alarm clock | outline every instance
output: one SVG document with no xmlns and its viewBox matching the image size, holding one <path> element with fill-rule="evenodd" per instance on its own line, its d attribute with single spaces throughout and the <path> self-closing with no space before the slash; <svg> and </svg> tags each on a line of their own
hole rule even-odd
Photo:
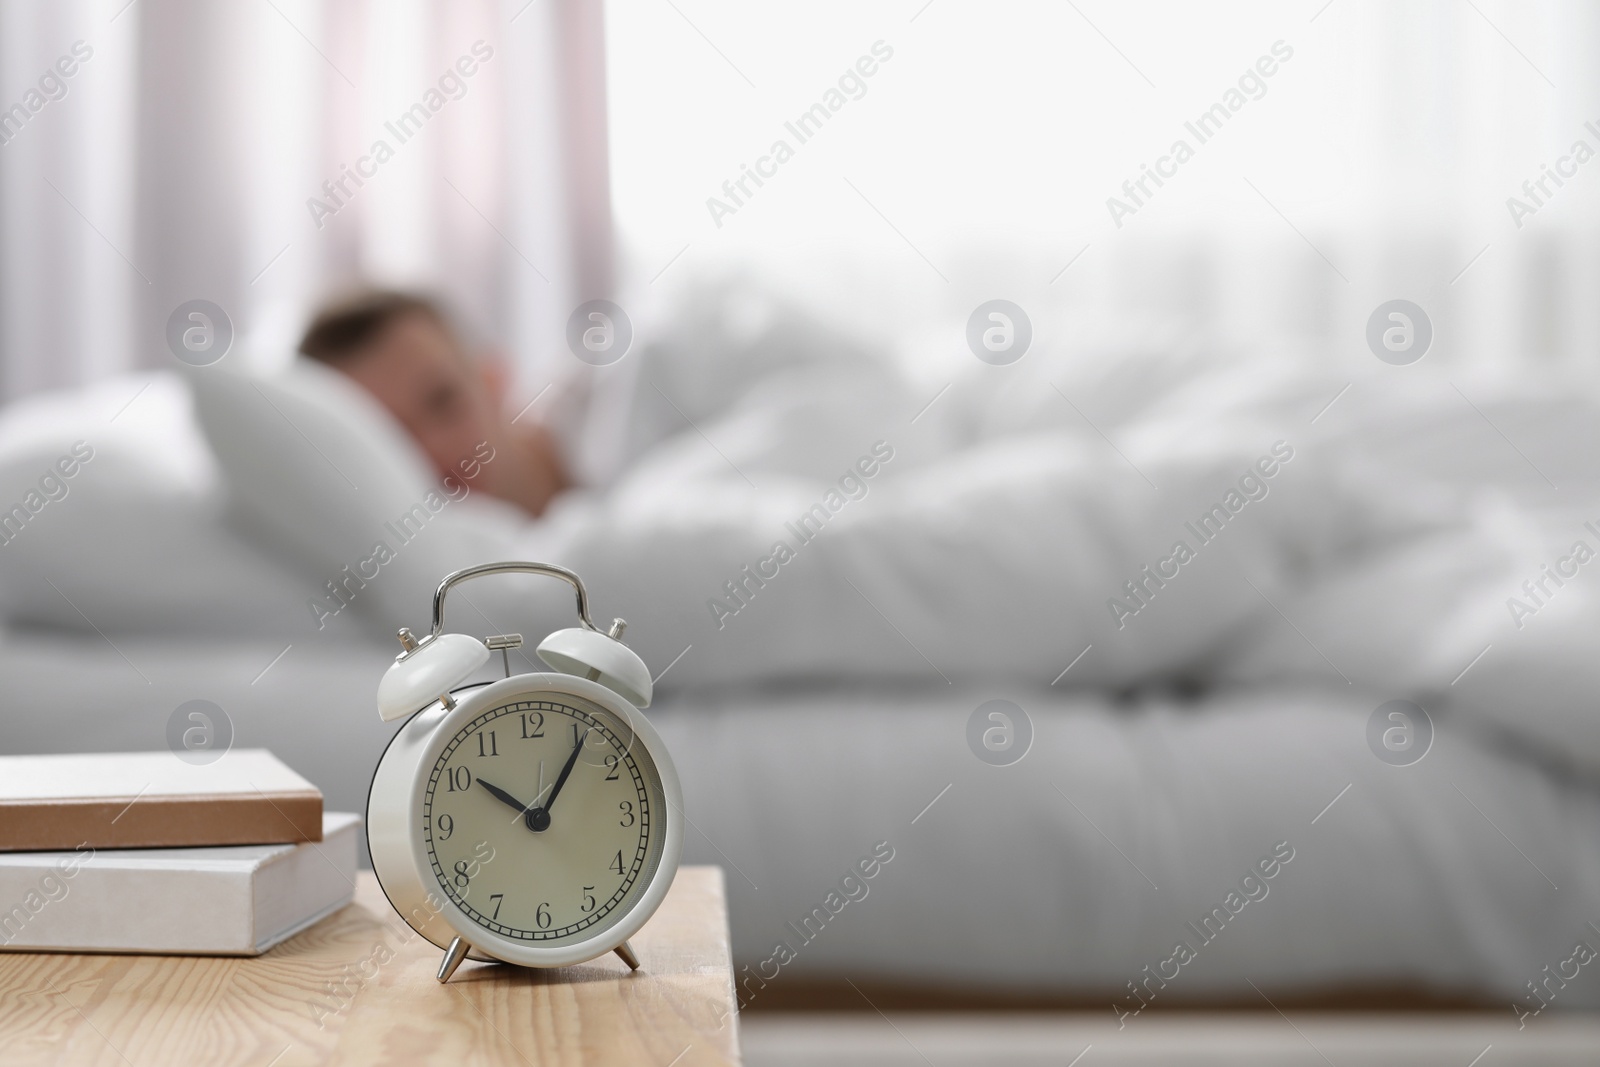
<svg viewBox="0 0 1600 1067">
<path fill-rule="evenodd" d="M 368 842 L 375 875 L 392 906 L 415 932 L 445 951 L 436 978 L 446 983 L 465 958 L 533 967 L 570 966 L 614 951 L 635 971 L 641 966 L 628 941 L 654 914 L 673 881 L 681 853 L 683 816 L 680 784 L 665 745 L 640 710 L 651 702 L 652 682 L 644 661 L 621 641 L 626 624 L 619 618 L 604 632 L 591 623 L 584 583 L 570 570 L 542 563 L 502 562 L 467 568 L 448 575 L 434 593 L 432 632 L 419 640 L 405 627 L 397 633 L 403 650 L 378 684 L 377 706 L 383 721 L 407 720 L 385 749 L 372 779 L 367 806 Z M 551 671 L 511 674 L 508 651 L 524 643 L 518 633 L 481 638 L 443 630 L 446 595 L 462 582 L 512 572 L 560 578 L 575 590 L 579 626 L 549 634 L 535 650 Z M 465 685 L 496 649 L 503 655 L 505 678 Z"/>
</svg>

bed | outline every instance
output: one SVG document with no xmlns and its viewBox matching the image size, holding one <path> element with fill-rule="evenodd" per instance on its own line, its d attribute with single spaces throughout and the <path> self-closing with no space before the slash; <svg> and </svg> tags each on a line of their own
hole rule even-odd
<svg viewBox="0 0 1600 1067">
<path fill-rule="evenodd" d="M 372 703 L 397 625 L 425 626 L 428 590 L 450 568 L 510 555 L 571 565 L 591 582 L 599 617 L 627 616 L 628 638 L 660 678 L 652 711 L 684 780 L 689 859 L 726 868 L 742 1000 L 776 1005 L 829 984 L 938 996 L 1092 1004 L 1125 1020 L 1153 1005 L 1392 992 L 1527 1011 L 1600 1003 L 1594 976 L 1547 980 L 1600 932 L 1600 718 L 1591 713 L 1600 587 L 1571 579 L 1529 619 L 1506 618 L 1505 597 L 1578 538 L 1596 479 L 1594 405 L 1570 388 L 1462 404 L 1438 382 L 1345 397 L 1337 382 L 1233 364 L 1208 371 L 1163 355 L 1090 364 L 1037 356 L 1012 377 L 937 393 L 890 385 L 884 372 L 828 360 L 768 371 L 716 414 L 690 406 L 615 486 L 575 494 L 533 525 L 477 498 L 443 503 L 376 577 L 349 585 L 347 567 L 370 555 L 373 531 L 433 491 L 398 430 L 326 370 L 291 380 L 153 375 L 30 402 L 0 417 L 0 504 L 25 497 L 80 444 L 90 450 L 0 546 L 2 752 L 160 749 L 180 705 L 210 701 L 238 746 L 269 747 L 323 789 L 331 807 L 358 810 L 388 734 Z M 566 622 L 570 599 L 465 595 L 459 629 L 540 634 Z M 1424 758 L 1396 766 L 1372 742 L 1375 711 L 1401 696 L 1428 705 L 1434 729 Z M 1006 766 L 982 758 L 973 713 L 1002 699 L 1032 726 L 1027 754 Z M 1179 561 L 1171 536 L 1237 495 L 1226 537 Z M 789 538 L 798 560 L 777 559 L 773 533 Z M 1569 487 L 1558 500 L 1527 469 Z M 845 880 L 869 856 L 875 878 Z"/>
<path fill-rule="evenodd" d="M 1429 756 L 1407 768 L 1375 760 L 1364 734 L 1375 696 L 1345 691 L 1263 690 L 1131 701 L 997 685 L 667 692 L 652 712 L 684 779 L 689 861 L 721 864 L 728 880 L 734 946 L 747 1004 L 782 1004 L 845 976 L 872 992 L 885 989 L 1036 1003 L 1042 998 L 1136 1013 L 1147 1003 L 1244 1001 L 1254 984 L 1284 999 L 1406 988 L 1445 1001 L 1525 1002 L 1527 981 L 1566 957 L 1600 911 L 1600 800 L 1589 781 L 1569 779 L 1442 722 Z M 174 708 L 207 699 L 226 713 L 236 746 L 270 748 L 321 787 L 331 807 L 361 811 L 371 771 L 392 729 L 372 709 L 373 686 L 391 652 L 375 642 L 170 641 L 18 632 L 0 643 L 0 674 L 9 682 L 0 751 L 23 752 L 160 749 Z M 1031 750 L 1010 767 L 980 763 L 966 743 L 971 710 L 1000 696 L 1025 708 L 1035 728 Z M 883 842 L 893 851 L 879 874 L 825 924 L 805 925 L 856 862 Z M 1290 858 L 1225 925 L 1204 921 L 1274 849 Z M 1196 951 L 1171 980 L 1148 982 L 1172 955 L 1180 939 Z M 1559 993 L 1562 1006 L 1594 1006 L 1595 984 L 1575 982 Z M 793 960 L 771 966 L 778 941 L 794 948 Z"/>
</svg>

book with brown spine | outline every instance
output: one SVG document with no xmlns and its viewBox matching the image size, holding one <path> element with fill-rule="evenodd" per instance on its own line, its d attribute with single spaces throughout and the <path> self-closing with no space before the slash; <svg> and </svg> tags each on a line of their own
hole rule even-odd
<svg viewBox="0 0 1600 1067">
<path fill-rule="evenodd" d="M 0 852 L 41 850 L 156 848 L 296 843 L 322 840 L 323 799 L 319 790 L 264 749 L 236 749 L 207 764 L 187 763 L 170 752 L 0 756 Z"/>
</svg>

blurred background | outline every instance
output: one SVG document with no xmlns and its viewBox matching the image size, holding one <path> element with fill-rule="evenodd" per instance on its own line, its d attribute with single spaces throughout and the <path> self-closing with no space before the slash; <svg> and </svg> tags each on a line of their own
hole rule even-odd
<svg viewBox="0 0 1600 1067">
<path fill-rule="evenodd" d="M 1582 3 L 1085 4 L 756 6 L 716 2 L 582 4 L 400 1 L 383 6 L 298 0 L 223 5 L 111 1 L 5 5 L 1 62 L 13 101 L 79 39 L 94 51 L 62 96 L 7 136 L 0 202 L 7 237 L 0 294 L 6 354 L 0 386 L 10 398 L 164 360 L 157 324 L 174 304 L 201 292 L 228 309 L 253 351 L 283 351 L 328 286 L 358 278 L 437 287 L 537 376 L 575 294 L 649 296 L 711 272 L 754 271 L 889 345 L 911 350 L 939 318 L 1001 292 L 1043 314 L 1074 303 L 1251 338 L 1288 334 L 1329 359 L 1345 326 L 1401 291 L 1449 322 L 1448 360 L 1584 364 L 1597 343 L 1595 197 L 1581 176 L 1518 227 L 1505 202 L 1584 133 L 1599 74 L 1586 62 L 1600 15 Z M 335 213 L 316 220 L 306 203 L 359 158 L 450 64 L 480 38 L 496 52 L 445 111 Z M 717 222 L 706 205 L 878 40 L 894 57 L 747 205 Z M 1117 227 L 1106 206 L 1278 40 L 1294 55 L 1161 192 Z"/>
<path fill-rule="evenodd" d="M 178 384 L 168 316 L 195 299 L 226 312 L 230 367 L 267 376 L 288 367 L 309 315 L 333 292 L 371 284 L 439 293 L 471 341 L 510 361 L 510 410 L 553 422 L 586 489 L 629 484 L 633 509 L 567 513 L 504 544 L 579 546 L 594 532 L 591 567 L 629 594 L 630 637 L 669 681 L 657 709 L 696 820 L 686 858 L 726 869 L 736 965 L 763 961 L 773 935 L 881 836 L 901 851 L 866 903 L 745 1007 L 749 1063 L 1593 1063 L 1600 1032 L 1584 1012 L 1600 995 L 1592 969 L 1549 985 L 1579 943 L 1600 946 L 1600 737 L 1591 708 L 1598 597 L 1576 582 L 1527 638 L 1510 602 L 1599 517 L 1600 187 L 1600 5 L 1569 0 L 1054 1 L 747 4 L 719 0 L 2 0 L 0 31 L 0 501 L 9 507 L 66 444 L 86 434 L 106 456 L 48 516 L 57 533 L 0 550 L 1 668 L 19 702 L 0 715 L 5 752 L 153 748 L 182 700 L 217 700 L 240 743 L 271 747 L 351 811 L 390 732 L 369 709 L 396 620 L 441 569 L 477 561 L 421 546 L 363 604 L 325 637 L 303 608 L 350 552 L 292 561 L 241 534 L 233 460 L 214 463 Z M 806 615 L 801 578 L 764 597 L 793 622 L 746 615 L 727 639 L 675 630 L 752 552 L 737 538 L 710 544 L 677 585 L 608 559 L 668 560 L 694 509 L 756 514 L 704 471 L 762 481 L 761 450 L 794 430 L 825 449 L 771 462 L 800 486 L 751 521 L 756 549 L 874 440 L 879 414 L 911 472 L 1014 431 L 1094 469 L 1086 475 L 983 451 L 946 484 L 1059 488 L 1133 560 L 1094 555 L 1066 524 L 1019 529 L 1086 574 L 1079 599 L 1024 609 L 1017 624 L 1065 635 L 1031 676 L 944 632 L 955 610 L 998 631 L 1029 575 L 989 596 L 941 602 L 924 574 L 896 593 L 807 579 L 854 621 Z M 1311 527 L 1367 526 L 1304 551 L 1380 563 L 1284 584 L 1234 565 L 1307 533 L 1287 519 L 1222 552 L 1161 608 L 1172 627 L 1238 640 L 1138 675 L 1149 623 L 1125 640 L 1071 627 L 1166 547 L 1171 514 L 1195 515 L 1277 440 L 1301 445 L 1310 486 L 1271 505 Z M 1145 1017 L 1135 980 L 1281 838 L 1304 855 L 1248 920 Z M 908 541 L 937 550 L 940 575 L 1026 552 L 894 506 L 887 487 L 875 507 L 910 517 L 856 555 L 894 573 Z M 798 643 L 842 656 L 871 626 L 911 667 L 876 679 L 861 665 L 774 688 L 759 664 Z M 1002 376 L 967 340 L 973 309 L 998 298 L 1026 309 L 1036 355 Z M 1031 711 L 1032 760 L 1003 772 L 968 741 L 969 715 L 1001 695 Z M 1434 758 L 1402 768 L 1371 739 L 1370 715 L 1401 696 L 1435 710 Z M 635 358 L 593 367 L 568 342 L 574 309 L 600 298 L 626 309 Z M 1433 336 L 1419 367 L 1393 367 L 1367 339 L 1374 308 L 1400 298 L 1423 308 Z M 801 366 L 813 408 L 729 407 L 764 364 Z M 886 386 L 838 383 L 882 363 L 899 384 Z M 1159 503 L 1123 516 L 1115 502 L 1149 485 Z M 1366 467 L 1319 459 L 1356 443 Z M 978 528 L 988 497 L 953 506 Z M 1295 389 L 1251 392 L 1292 371 Z"/>
</svg>

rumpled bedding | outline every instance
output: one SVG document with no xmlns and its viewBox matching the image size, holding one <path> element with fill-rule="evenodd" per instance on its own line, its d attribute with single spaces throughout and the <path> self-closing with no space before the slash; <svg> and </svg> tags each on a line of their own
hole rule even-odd
<svg viewBox="0 0 1600 1067">
<path fill-rule="evenodd" d="M 606 496 L 571 501 L 507 547 L 541 552 L 579 570 L 633 626 L 642 650 L 682 685 L 794 676 L 952 680 L 990 676 L 1044 686 L 1195 687 L 1303 682 L 1356 686 L 1415 701 L 1440 720 L 1488 728 L 1545 758 L 1600 771 L 1600 718 L 1590 709 L 1600 678 L 1592 645 L 1600 624 L 1600 511 L 1594 494 L 1595 402 L 1577 392 L 1511 392 L 1432 379 L 1381 392 L 1369 384 L 1338 397 L 1341 383 L 1239 363 L 1160 389 L 1146 408 L 1102 420 L 1092 392 L 1044 360 L 1009 384 L 1015 415 L 964 437 L 950 428 L 964 416 L 952 409 L 941 431 L 911 423 L 926 396 L 853 395 L 847 381 L 822 379 L 748 398 L 744 409 L 664 447 Z M 872 478 L 839 481 L 876 447 L 895 450 Z M 799 519 L 837 504 L 815 535 Z"/>
<path fill-rule="evenodd" d="M 391 426 L 368 460 L 397 474 L 351 480 L 352 424 L 383 419 L 343 392 L 326 427 L 259 383 L 193 378 L 200 424 L 213 455 L 161 480 L 134 462 L 141 425 L 195 424 L 183 391 L 167 378 L 119 417 L 104 461 L 0 552 L 0 586 L 11 621 L 117 630 L 254 627 L 311 640 L 327 628 L 426 626 L 430 587 L 449 569 L 497 558 L 532 558 L 571 567 L 587 580 L 602 625 L 616 614 L 664 686 L 711 686 L 802 677 L 947 683 L 986 677 L 1055 688 L 1207 687 L 1289 682 L 1359 686 L 1419 702 L 1445 730 L 1486 729 L 1550 761 L 1600 772 L 1600 719 L 1589 708 L 1600 670 L 1591 646 L 1600 618 L 1600 500 L 1595 500 L 1596 402 L 1578 382 L 1506 383 L 1402 367 L 1333 375 L 1292 360 L 1252 361 L 1155 344 L 1085 357 L 1082 346 L 914 384 L 875 360 L 811 358 L 766 367 L 716 411 L 673 408 L 682 425 L 653 443 L 613 486 L 570 494 L 537 522 L 477 497 L 450 503 L 346 602 L 328 599 L 330 584 L 430 487 Z M 96 392 L 92 415 L 58 399 L 53 420 L 0 420 L 0 501 L 21 500 L 39 463 L 96 428 L 136 382 Z M 571 598 L 516 581 L 466 590 L 449 628 L 489 632 L 568 625 Z M 143 535 L 117 538 L 97 493 L 135 509 Z M 638 389 L 667 396 L 652 365 L 644 362 Z M 312 411 L 327 382 L 296 385 Z"/>
</svg>

